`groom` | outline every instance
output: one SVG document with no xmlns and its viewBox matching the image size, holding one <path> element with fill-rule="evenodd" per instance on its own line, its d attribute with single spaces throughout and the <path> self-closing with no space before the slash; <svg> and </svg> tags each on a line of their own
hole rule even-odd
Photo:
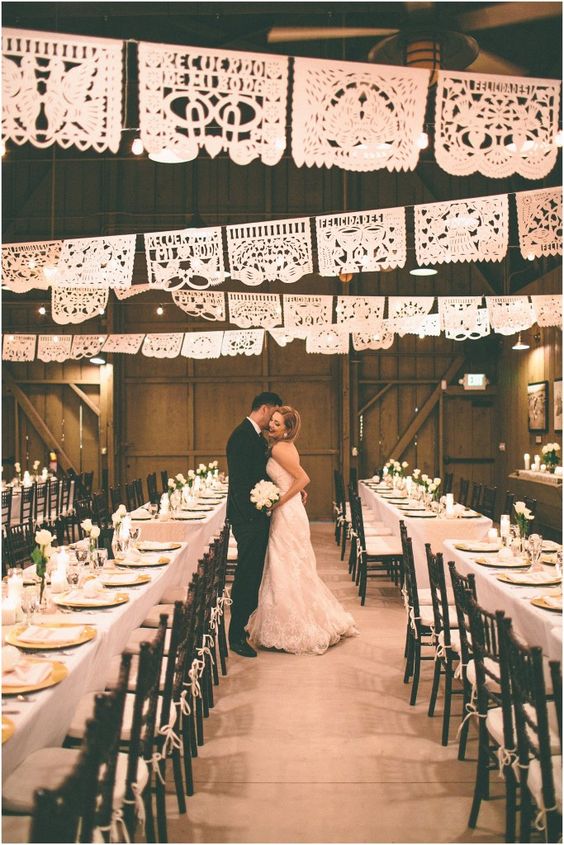
<svg viewBox="0 0 564 845">
<path fill-rule="evenodd" d="M 247 657 L 256 657 L 256 651 L 247 643 L 245 628 L 250 615 L 256 608 L 268 541 L 269 527 L 269 517 L 255 508 L 250 499 L 251 489 L 260 481 L 266 479 L 267 443 L 261 432 L 267 428 L 273 411 L 283 404 L 282 400 L 276 393 L 264 392 L 253 399 L 251 412 L 232 433 L 227 444 L 229 487 L 227 506 L 227 516 L 237 543 L 238 559 L 231 595 L 232 600 L 229 639 L 230 648 L 238 654 Z"/>
</svg>

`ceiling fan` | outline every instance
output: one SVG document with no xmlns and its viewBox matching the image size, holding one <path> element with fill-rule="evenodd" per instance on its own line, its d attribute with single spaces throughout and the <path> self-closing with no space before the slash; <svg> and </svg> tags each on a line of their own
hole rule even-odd
<svg viewBox="0 0 564 845">
<path fill-rule="evenodd" d="M 277 43 L 334 39 L 382 37 L 368 52 L 368 61 L 381 64 L 402 65 L 440 69 L 462 70 L 468 68 L 476 72 L 516 75 L 527 75 L 527 69 L 495 54 L 482 50 L 471 33 L 561 16 L 563 6 L 558 2 L 501 2 L 464 11 L 454 16 L 442 14 L 441 3 L 427 2 L 405 2 L 406 19 L 397 28 L 381 27 L 307 27 L 273 27 L 266 36 L 269 43 Z"/>
</svg>

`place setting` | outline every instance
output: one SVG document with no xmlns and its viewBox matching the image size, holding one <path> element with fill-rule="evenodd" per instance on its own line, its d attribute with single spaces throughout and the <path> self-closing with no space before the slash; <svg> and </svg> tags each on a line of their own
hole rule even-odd
<svg viewBox="0 0 564 845">
<path fill-rule="evenodd" d="M 49 688 L 59 683 L 67 677 L 69 671 L 63 662 L 22 654 L 18 649 L 11 645 L 7 645 L 2 648 L 2 696 L 9 696 L 21 695 Z"/>
<path fill-rule="evenodd" d="M 99 577 L 92 577 L 85 581 L 83 586 L 52 595 L 52 601 L 56 606 L 76 610 L 88 609 L 109 608 L 121 605 L 129 601 L 129 597 L 127 593 L 109 590 L 103 585 Z"/>
<path fill-rule="evenodd" d="M 77 625 L 53 622 L 38 622 L 34 624 L 22 623 L 12 627 L 6 632 L 5 642 L 18 648 L 31 651 L 36 650 L 44 651 L 51 650 L 60 650 L 81 645 L 94 639 L 97 633 L 96 628 L 89 625 Z"/>
</svg>

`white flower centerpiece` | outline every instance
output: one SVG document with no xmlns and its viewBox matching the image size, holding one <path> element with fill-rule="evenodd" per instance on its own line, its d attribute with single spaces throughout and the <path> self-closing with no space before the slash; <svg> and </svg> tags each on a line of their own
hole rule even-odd
<svg viewBox="0 0 564 845">
<path fill-rule="evenodd" d="M 269 514 L 274 504 L 280 500 L 280 489 L 272 482 L 268 480 L 261 480 L 252 489 L 250 495 L 250 500 L 259 511 Z"/>
<path fill-rule="evenodd" d="M 112 548 L 115 558 L 122 556 L 126 553 L 129 546 L 129 535 L 130 519 L 128 515 L 126 505 L 120 504 L 118 508 L 112 515 L 112 523 L 114 530 L 112 541 Z"/>
<path fill-rule="evenodd" d="M 518 501 L 514 503 L 515 518 L 519 531 L 519 535 L 522 540 L 526 539 L 528 535 L 530 526 L 529 523 L 534 519 L 534 515 L 527 507 L 524 501 Z"/>
<path fill-rule="evenodd" d="M 90 519 L 84 519 L 80 526 L 88 538 L 89 554 L 91 558 L 95 550 L 96 550 L 101 531 L 99 526 L 95 524 L 94 525 Z"/>
<path fill-rule="evenodd" d="M 180 507 L 184 488 L 187 484 L 187 480 L 182 473 L 178 473 L 174 478 L 168 478 L 168 487 L 169 505 L 172 512 L 176 511 Z"/>
<path fill-rule="evenodd" d="M 553 443 L 548 443 L 543 446 L 541 451 L 543 456 L 543 461 L 549 472 L 554 473 L 554 472 L 560 461 L 559 452 L 560 454 L 560 445 L 555 442 Z"/>
<path fill-rule="evenodd" d="M 41 529 L 35 533 L 35 540 L 36 546 L 31 555 L 31 559 L 35 565 L 37 578 L 38 576 L 40 580 L 40 604 L 43 598 L 45 587 L 45 581 L 47 570 L 47 566 L 52 554 L 52 543 L 55 538 L 47 529 Z"/>
</svg>

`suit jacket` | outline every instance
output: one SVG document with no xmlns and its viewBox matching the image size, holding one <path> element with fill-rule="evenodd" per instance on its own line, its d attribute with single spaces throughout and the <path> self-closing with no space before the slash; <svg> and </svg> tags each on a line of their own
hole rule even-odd
<svg viewBox="0 0 564 845">
<path fill-rule="evenodd" d="M 254 521 L 268 519 L 265 515 L 258 511 L 250 499 L 250 492 L 257 482 L 268 478 L 266 472 L 267 450 L 267 444 L 263 437 L 257 434 L 251 422 L 246 418 L 232 433 L 228 441 L 226 450 L 227 456 L 229 479 L 229 488 L 227 504 L 227 518 L 233 524 L 249 523 Z"/>
</svg>

